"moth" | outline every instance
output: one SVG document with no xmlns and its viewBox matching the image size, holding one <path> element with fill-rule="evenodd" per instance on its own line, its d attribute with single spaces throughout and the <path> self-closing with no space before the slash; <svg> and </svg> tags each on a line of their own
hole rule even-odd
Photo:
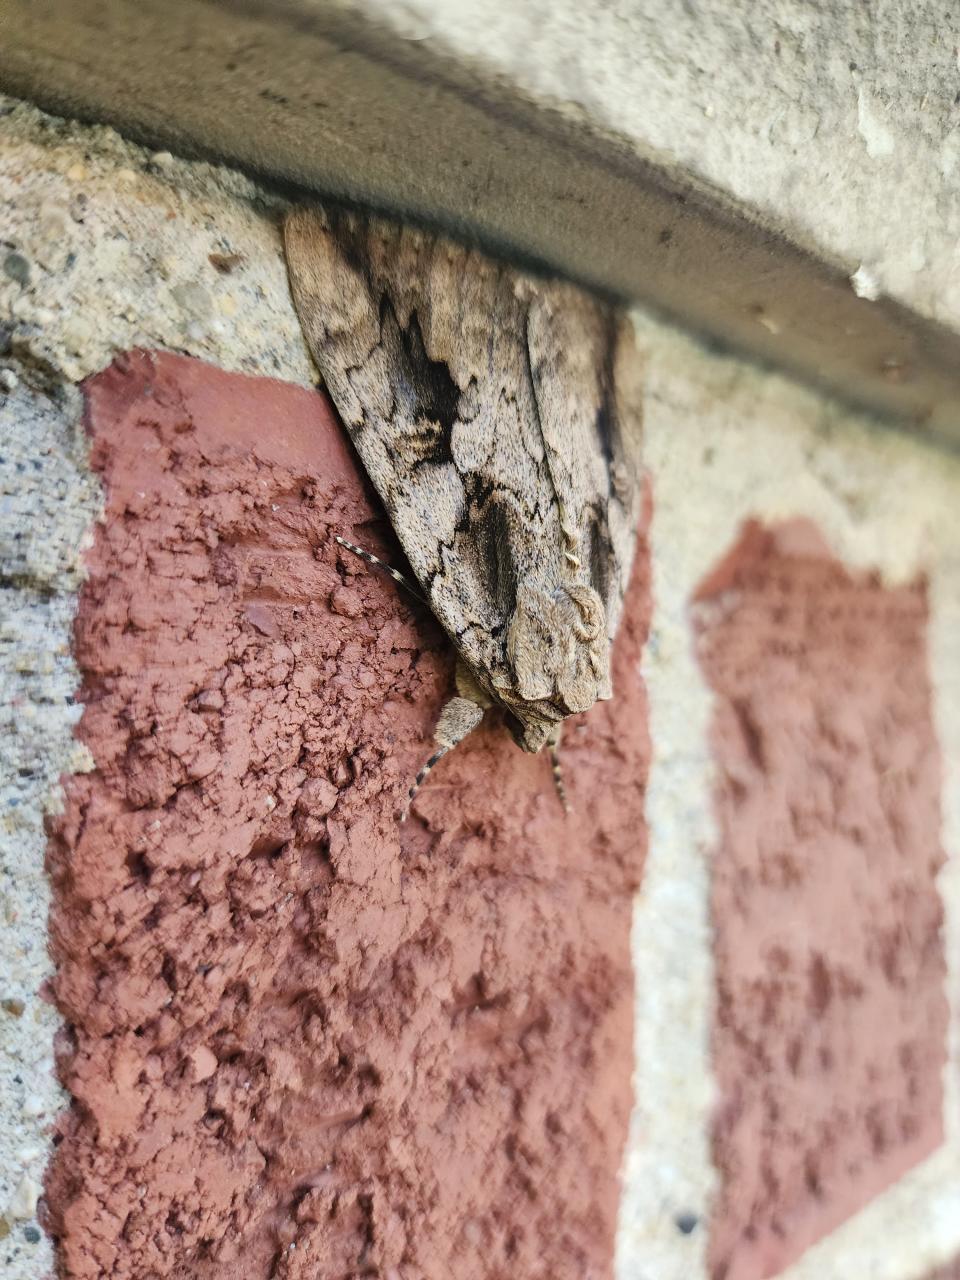
<svg viewBox="0 0 960 1280">
<path fill-rule="evenodd" d="M 629 320 L 621 310 L 569 283 L 536 277 L 438 235 L 356 212 L 304 207 L 288 214 L 284 244 L 293 298 L 311 352 L 412 568 L 420 593 L 449 636 L 457 652 L 456 694 L 443 707 L 435 730 L 435 750 L 409 790 L 410 802 L 436 762 L 478 725 L 488 706 L 502 707 L 516 744 L 529 753 L 549 748 L 561 799 L 566 803 L 557 754 L 563 720 L 611 697 L 611 649 L 631 568 L 640 508 L 638 453 L 642 375 Z M 376 564 L 377 558 L 339 537 L 340 544 Z"/>
</svg>

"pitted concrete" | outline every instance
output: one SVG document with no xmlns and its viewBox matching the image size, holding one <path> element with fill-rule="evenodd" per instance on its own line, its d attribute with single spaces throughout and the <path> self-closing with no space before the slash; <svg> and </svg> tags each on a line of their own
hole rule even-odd
<svg viewBox="0 0 960 1280">
<path fill-rule="evenodd" d="M 12 384 L 12 370 L 7 367 L 6 393 L 0 396 L 0 948 L 0 1258 L 4 1276 L 19 1280 L 44 1275 L 51 1265 L 49 1241 L 38 1229 L 37 1208 L 49 1148 L 50 1126 L 65 1099 L 54 1077 L 54 1037 L 60 1020 L 42 993 L 51 969 L 46 947 L 49 892 L 44 870 L 45 816 L 59 806 L 59 776 L 88 768 L 89 754 L 71 735 L 81 710 L 75 701 L 77 674 L 71 651 L 72 630 L 83 548 L 100 507 L 100 489 L 87 468 L 87 448 L 80 425 L 79 396 L 69 389 Z"/>
</svg>

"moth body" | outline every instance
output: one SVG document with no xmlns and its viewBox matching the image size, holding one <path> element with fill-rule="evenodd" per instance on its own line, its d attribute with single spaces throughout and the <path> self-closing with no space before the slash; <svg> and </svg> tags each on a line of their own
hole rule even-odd
<svg viewBox="0 0 960 1280">
<path fill-rule="evenodd" d="M 640 384 L 632 333 L 624 315 L 570 284 L 533 278 L 441 237 L 353 213 L 301 208 L 287 217 L 285 241 L 292 291 L 305 334 L 328 389 L 397 533 L 425 600 L 443 626 L 458 653 L 458 694 L 442 709 L 434 752 L 411 791 L 411 797 L 434 763 L 475 727 L 489 704 L 501 705 L 517 744 L 530 753 L 549 747 L 559 781 L 556 751 L 562 721 L 611 696 L 610 653 L 631 566 L 639 508 L 639 479 L 629 438 L 639 427 Z"/>
</svg>

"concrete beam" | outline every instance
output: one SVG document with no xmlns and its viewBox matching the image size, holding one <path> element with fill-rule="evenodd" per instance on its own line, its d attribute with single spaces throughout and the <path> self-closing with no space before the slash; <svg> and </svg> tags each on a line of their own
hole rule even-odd
<svg viewBox="0 0 960 1280">
<path fill-rule="evenodd" d="M 500 251 L 652 307 L 729 349 L 748 355 L 940 442 L 960 447 L 960 335 L 892 299 L 860 297 L 849 280 L 860 264 L 802 249 L 768 219 L 679 167 L 646 156 L 628 139 L 549 108 L 544 99 L 466 63 L 439 40 L 420 42 L 374 22 L 375 3 L 363 13 L 316 0 L 0 0 L 0 87 L 57 111 L 111 124 L 142 141 L 234 163 L 275 182 L 376 206 L 448 229 Z"/>
</svg>

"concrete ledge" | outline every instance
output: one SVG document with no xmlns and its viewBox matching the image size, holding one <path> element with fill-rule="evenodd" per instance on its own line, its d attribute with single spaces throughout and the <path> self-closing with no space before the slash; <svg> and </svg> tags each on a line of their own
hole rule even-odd
<svg viewBox="0 0 960 1280">
<path fill-rule="evenodd" d="M 0 0 L 0 86 L 56 110 L 107 122 L 143 140 L 236 163 L 276 181 L 378 206 L 446 227 L 495 249 L 545 265 L 604 290 L 641 301 L 733 350 L 748 354 L 945 444 L 960 445 L 960 336 L 886 297 L 874 302 L 855 293 L 850 281 L 858 262 L 827 262 L 804 250 L 717 191 L 642 157 L 631 146 L 567 118 L 442 54 L 332 5 L 309 0 L 46 0 Z"/>
</svg>

